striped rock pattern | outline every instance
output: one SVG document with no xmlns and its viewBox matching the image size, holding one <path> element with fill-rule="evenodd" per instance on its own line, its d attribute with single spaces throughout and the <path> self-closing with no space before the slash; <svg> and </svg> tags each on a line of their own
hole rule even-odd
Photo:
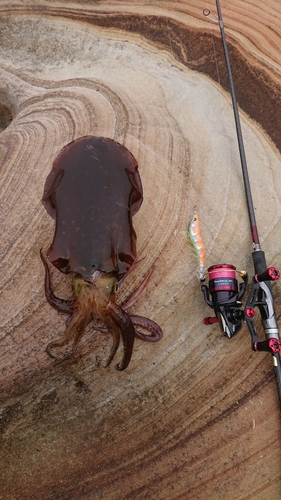
<svg viewBox="0 0 281 500">
<path fill-rule="evenodd" d="M 253 274 L 250 235 L 233 116 L 218 26 L 202 15 L 205 7 L 215 10 L 215 1 L 191 0 L 154 2 L 113 0 L 66 2 L 47 0 L 0 1 L 0 202 L 1 206 L 0 281 L 0 418 L 1 446 L 0 457 L 1 499 L 104 499 L 109 500 L 156 499 L 279 499 L 281 495 L 280 417 L 270 355 L 252 353 L 246 327 L 231 342 L 222 336 L 216 324 L 205 328 L 201 320 L 211 312 L 204 303 L 196 273 L 198 263 L 182 234 L 196 206 L 207 251 L 207 265 L 228 262 Z M 58 363 L 48 357 L 44 347 L 64 333 L 65 319 L 47 304 L 44 294 L 44 270 L 38 253 L 49 248 L 55 226 L 41 204 L 44 183 L 56 155 L 65 144 L 78 137 L 89 134 L 110 137 L 125 145 L 137 157 L 144 190 L 144 203 L 134 218 L 140 263 L 120 289 L 119 302 L 128 297 L 152 267 L 154 272 L 144 294 L 130 310 L 158 322 L 165 335 L 159 344 L 146 344 L 137 339 L 129 368 L 122 373 L 102 366 L 110 350 L 111 338 L 88 327 L 76 359 Z M 280 237 L 281 223 L 281 100 L 280 9 L 275 0 L 221 0 L 239 104 L 249 170 L 261 242 L 269 264 L 281 267 Z M 51 269 L 56 295 L 71 297 L 71 279 Z M 281 314 L 280 283 L 274 286 L 277 317 Z"/>
</svg>

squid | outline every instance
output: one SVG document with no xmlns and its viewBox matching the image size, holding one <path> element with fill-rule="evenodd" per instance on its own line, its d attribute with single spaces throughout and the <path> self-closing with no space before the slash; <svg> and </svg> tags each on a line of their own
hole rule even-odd
<svg viewBox="0 0 281 500">
<path fill-rule="evenodd" d="M 93 320 L 100 320 L 105 327 L 94 327 L 95 330 L 112 334 L 113 340 L 106 366 L 111 363 L 119 346 L 121 336 L 123 343 L 123 359 L 115 366 L 119 370 L 125 370 L 131 361 L 135 337 L 151 342 L 159 341 L 163 334 L 159 325 L 150 319 L 135 315 L 131 315 L 126 311 L 139 297 L 148 283 L 151 273 L 149 273 L 127 301 L 119 306 L 116 301 L 116 292 L 126 277 L 136 266 L 136 234 L 132 222 L 132 217 L 139 209 L 143 200 L 142 186 L 136 159 L 126 147 L 111 139 L 102 137 L 84 136 L 71 142 L 63 148 L 56 158 L 45 183 L 42 202 L 47 212 L 55 221 L 55 230 L 53 240 L 47 252 L 48 261 L 64 274 L 73 273 L 73 298 L 68 300 L 57 297 L 52 289 L 49 266 L 41 248 L 40 253 L 45 269 L 45 296 L 50 305 L 62 313 L 69 315 L 63 337 L 47 345 L 46 351 L 52 358 L 61 359 L 55 351 L 73 341 L 72 352 L 74 356 L 87 325 Z M 145 334 L 136 327 L 147 330 L 149 334 Z"/>
</svg>

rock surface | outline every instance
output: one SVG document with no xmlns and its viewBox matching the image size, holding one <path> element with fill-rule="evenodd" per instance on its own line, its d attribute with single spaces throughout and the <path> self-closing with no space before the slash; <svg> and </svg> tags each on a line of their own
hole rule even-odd
<svg viewBox="0 0 281 500">
<path fill-rule="evenodd" d="M 230 97 L 218 25 L 203 17 L 203 7 L 215 8 L 215 1 L 196 0 L 151 2 L 137 1 L 0 1 L 0 198 L 1 202 L 0 347 L 1 450 L 0 455 L 1 499 L 154 499 L 279 499 L 281 495 L 280 414 L 270 355 L 252 353 L 246 327 L 231 341 L 224 338 L 216 325 L 204 327 L 202 320 L 211 311 L 205 306 L 196 274 L 198 263 L 182 233 L 197 206 L 207 253 L 207 266 L 226 261 L 253 274 L 250 233 Z M 77 359 L 56 363 L 46 355 L 45 346 L 64 332 L 65 318 L 49 307 L 44 296 L 44 271 L 39 255 L 39 248 L 48 249 L 55 226 L 41 204 L 44 183 L 56 154 L 71 140 L 88 134 L 111 137 L 125 145 L 137 157 L 144 190 L 144 203 L 134 218 L 140 263 L 120 289 L 120 302 L 135 289 L 149 269 L 154 269 L 149 286 L 131 310 L 159 322 L 164 332 L 163 340 L 154 346 L 137 340 L 129 368 L 123 373 L 102 366 L 111 347 L 110 337 L 87 328 Z M 252 2 L 237 0 L 221 0 L 241 115 L 246 153 L 261 243 L 269 264 L 281 268 L 280 236 L 281 224 L 281 99 L 280 10 L 274 0 Z M 54 269 L 52 274 L 57 296 L 70 296 L 70 281 Z M 280 284 L 274 285 L 276 314 L 281 315 Z"/>
</svg>

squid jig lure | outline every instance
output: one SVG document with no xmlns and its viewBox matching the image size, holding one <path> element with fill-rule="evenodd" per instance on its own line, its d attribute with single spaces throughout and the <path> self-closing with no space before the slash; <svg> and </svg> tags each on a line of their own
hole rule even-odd
<svg viewBox="0 0 281 500">
<path fill-rule="evenodd" d="M 205 269 L 205 258 L 206 256 L 205 247 L 201 236 L 199 219 L 198 214 L 195 209 L 193 216 L 190 221 L 188 225 L 187 231 L 181 231 L 188 239 L 192 246 L 199 261 L 199 269 L 198 276 L 201 281 L 205 280 L 204 279 Z"/>
</svg>

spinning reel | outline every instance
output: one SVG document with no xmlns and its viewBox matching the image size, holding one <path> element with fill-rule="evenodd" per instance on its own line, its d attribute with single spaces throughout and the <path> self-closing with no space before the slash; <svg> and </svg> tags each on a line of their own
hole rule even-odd
<svg viewBox="0 0 281 500">
<path fill-rule="evenodd" d="M 204 324 L 208 325 L 213 323 L 218 322 L 225 336 L 232 338 L 241 328 L 244 317 L 244 313 L 241 309 L 242 303 L 241 301 L 245 293 L 248 280 L 248 274 L 243 270 L 239 274 L 243 281 L 239 286 L 236 277 L 236 267 L 228 264 L 222 264 L 220 265 L 214 265 L 208 268 L 209 280 L 209 288 L 205 285 L 200 285 L 203 293 L 205 301 L 215 312 L 215 317 L 208 317 L 204 318 Z"/>
<path fill-rule="evenodd" d="M 272 304 L 270 281 L 275 281 L 279 279 L 280 273 L 275 267 L 271 267 L 265 271 L 254 276 L 252 280 L 252 288 L 243 311 L 241 301 L 245 293 L 248 282 L 248 274 L 244 271 L 240 271 L 238 274 L 243 281 L 239 285 L 236 276 L 237 272 L 235 266 L 227 264 L 215 265 L 208 268 L 209 280 L 209 287 L 202 284 L 201 287 L 206 304 L 214 310 L 216 316 L 203 318 L 204 324 L 207 325 L 218 322 L 224 335 L 231 339 L 241 328 L 243 322 L 246 322 L 252 339 L 252 349 L 255 351 L 265 351 L 273 353 L 278 353 L 281 349 L 281 344 L 277 337 L 278 331 L 274 312 Z M 257 306 L 259 310 L 264 324 L 265 333 L 267 338 L 263 341 L 259 341 L 258 334 L 254 323 L 255 309 Z"/>
</svg>

